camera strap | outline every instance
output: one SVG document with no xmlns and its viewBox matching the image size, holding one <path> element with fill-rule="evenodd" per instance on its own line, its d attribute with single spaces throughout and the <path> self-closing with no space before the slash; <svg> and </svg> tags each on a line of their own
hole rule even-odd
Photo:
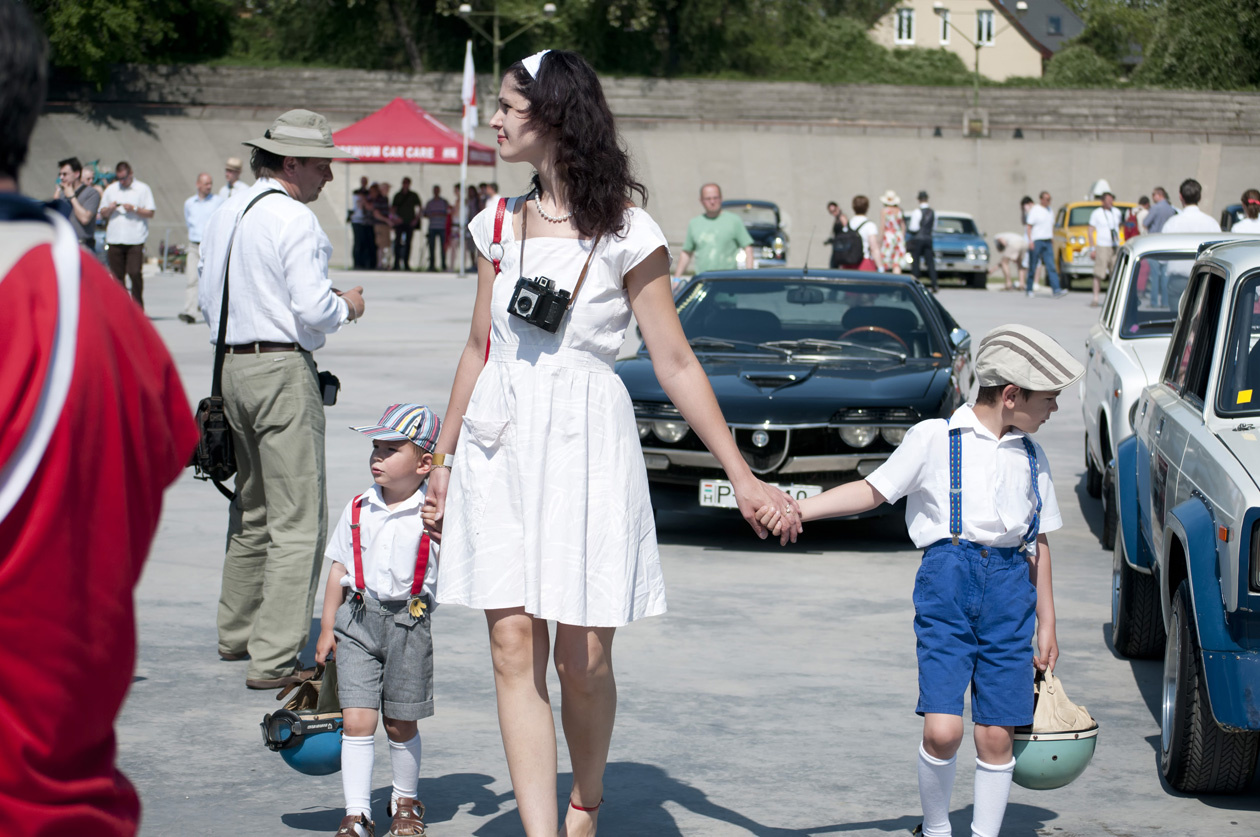
<svg viewBox="0 0 1260 837">
<path fill-rule="evenodd" d="M 595 238 L 584 264 L 576 284 L 567 303 L 566 310 L 572 307 L 587 276 L 592 258 L 602 238 L 602 234 Z M 522 222 L 521 249 L 519 263 L 521 276 L 524 277 L 524 251 L 525 247 L 528 212 L 528 199 L 522 211 Z M 496 216 L 496 232 L 498 232 L 499 222 Z"/>
</svg>

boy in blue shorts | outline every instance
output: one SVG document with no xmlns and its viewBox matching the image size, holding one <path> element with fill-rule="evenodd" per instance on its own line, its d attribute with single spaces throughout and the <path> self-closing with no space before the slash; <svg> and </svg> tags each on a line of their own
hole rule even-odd
<svg viewBox="0 0 1260 837">
<path fill-rule="evenodd" d="M 933 419 L 915 425 L 886 463 L 868 476 L 799 502 L 802 520 L 852 515 L 907 497 L 906 521 L 912 541 L 925 550 L 913 592 L 920 692 L 916 712 L 925 718 L 918 768 L 924 837 L 950 837 L 949 804 L 963 731 L 964 694 L 970 686 L 977 758 L 972 837 L 998 837 L 1005 812 L 1015 763 L 1012 754 L 1013 728 L 1033 722 L 1033 668 L 1052 669 L 1058 657 L 1047 533 L 1063 526 L 1045 453 L 1030 437 L 1057 409 L 1057 394 L 1082 376 L 1085 369 L 1051 337 L 1022 325 L 1003 325 L 981 340 L 975 366 L 980 389 L 974 406 L 961 406 L 949 420 Z M 777 535 L 783 509 L 764 507 L 757 515 Z M 1031 653 L 1035 616 L 1038 655 Z"/>
<path fill-rule="evenodd" d="M 421 745 L 416 722 L 433 714 L 431 613 L 438 550 L 424 532 L 421 517 L 425 496 L 423 487 L 433 466 L 432 452 L 440 431 L 440 420 L 425 406 L 401 403 L 388 408 L 377 425 L 351 428 L 372 438 L 370 465 L 374 485 L 349 503 L 329 539 L 326 555 L 331 561 L 315 658 L 321 663 L 335 653 L 339 699 L 344 716 L 341 761 L 346 810 L 336 837 L 374 837 L 370 800 L 378 709 L 383 711 L 393 774 L 388 837 L 422 837 L 424 805 L 417 798 Z"/>
</svg>

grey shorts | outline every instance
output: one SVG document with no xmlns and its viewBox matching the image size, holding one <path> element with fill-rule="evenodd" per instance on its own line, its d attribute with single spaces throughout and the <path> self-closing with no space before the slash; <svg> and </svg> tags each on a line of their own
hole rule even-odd
<svg viewBox="0 0 1260 837">
<path fill-rule="evenodd" d="M 365 594 L 362 608 L 355 611 L 353 599 L 348 599 L 337 609 L 334 626 L 339 699 L 342 707 L 379 709 L 390 719 L 409 721 L 422 719 L 433 714 L 433 657 L 430 614 L 418 619 L 410 615 L 407 601 L 379 602 Z"/>
</svg>

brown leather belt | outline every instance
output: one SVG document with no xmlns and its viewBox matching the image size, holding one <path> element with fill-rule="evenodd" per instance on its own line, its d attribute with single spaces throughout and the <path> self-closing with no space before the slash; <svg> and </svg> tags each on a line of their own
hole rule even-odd
<svg viewBox="0 0 1260 837">
<path fill-rule="evenodd" d="M 301 347 L 294 343 L 283 343 L 260 341 L 258 342 L 236 345 L 228 345 L 225 350 L 228 354 L 285 352 L 302 351 Z"/>
</svg>

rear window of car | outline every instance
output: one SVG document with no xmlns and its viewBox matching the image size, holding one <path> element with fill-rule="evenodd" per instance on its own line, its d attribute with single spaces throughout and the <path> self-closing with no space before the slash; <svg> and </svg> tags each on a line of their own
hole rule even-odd
<svg viewBox="0 0 1260 837">
<path fill-rule="evenodd" d="M 1187 253 L 1171 254 L 1149 254 L 1141 257 L 1132 266 L 1126 301 L 1121 322 L 1120 335 L 1123 340 L 1155 336 L 1171 335 L 1177 317 L 1181 298 L 1188 283 L 1195 256 Z"/>
<path fill-rule="evenodd" d="M 971 218 L 966 218 L 943 216 L 938 215 L 934 227 L 934 231 L 940 233 L 961 234 L 978 235 L 975 222 Z"/>
<path fill-rule="evenodd" d="M 758 344 L 809 339 L 878 346 L 904 352 L 909 357 L 943 357 L 946 350 L 912 289 L 899 285 L 855 282 L 851 283 L 794 282 L 790 280 L 707 280 L 694 284 L 678 302 L 680 321 L 689 340 L 704 338 L 737 342 L 732 351 L 755 351 Z M 810 353 L 849 356 L 855 346 L 809 346 Z M 869 357 L 869 353 L 860 353 L 856 356 Z"/>
<path fill-rule="evenodd" d="M 1260 415 L 1260 273 L 1254 273 L 1240 283 L 1230 317 L 1230 323 L 1219 385 L 1216 412 L 1222 415 Z"/>
</svg>

